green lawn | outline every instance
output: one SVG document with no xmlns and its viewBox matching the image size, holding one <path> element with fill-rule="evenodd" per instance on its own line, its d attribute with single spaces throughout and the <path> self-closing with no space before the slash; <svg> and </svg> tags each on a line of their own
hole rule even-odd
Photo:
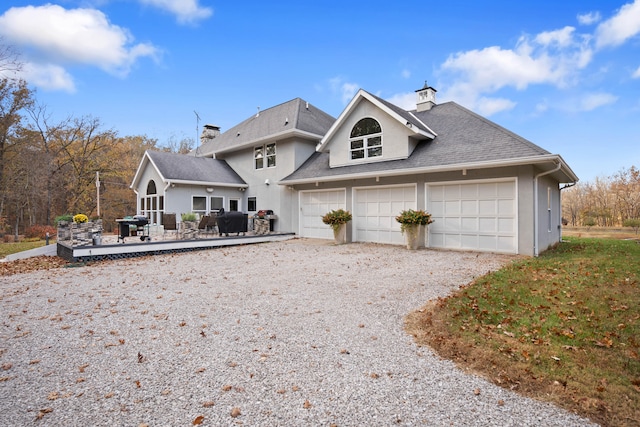
<svg viewBox="0 0 640 427">
<path fill-rule="evenodd" d="M 28 241 L 5 243 L 0 243 L 0 258 L 4 258 L 8 255 L 40 247 L 45 245 L 45 240 L 38 240 L 36 241 Z M 54 244 L 56 242 L 54 240 L 50 240 L 50 244 Z"/>
<path fill-rule="evenodd" d="M 640 425 L 640 243 L 633 240 L 567 238 L 567 242 L 539 257 L 518 261 L 497 272 L 484 276 L 455 294 L 409 316 L 406 327 L 419 342 L 434 347 L 440 354 L 481 373 L 501 385 L 543 400 L 549 400 L 572 411 L 580 413 L 603 425 Z"/>
</svg>

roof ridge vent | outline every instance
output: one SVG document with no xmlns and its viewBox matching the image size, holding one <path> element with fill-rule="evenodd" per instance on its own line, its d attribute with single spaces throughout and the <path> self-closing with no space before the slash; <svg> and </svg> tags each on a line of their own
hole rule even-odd
<svg viewBox="0 0 640 427">
<path fill-rule="evenodd" d="M 255 117 L 257 117 L 255 118 L 259 117 L 260 113 L 260 108 L 258 105 L 257 110 L 257 112 Z"/>
</svg>

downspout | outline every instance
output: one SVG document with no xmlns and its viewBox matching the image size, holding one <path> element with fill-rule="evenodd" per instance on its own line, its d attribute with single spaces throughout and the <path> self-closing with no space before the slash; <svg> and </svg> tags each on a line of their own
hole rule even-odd
<svg viewBox="0 0 640 427">
<path fill-rule="evenodd" d="M 560 170 L 562 166 L 562 162 L 560 160 L 557 165 L 554 169 L 544 172 L 538 173 L 534 178 L 534 257 L 539 256 L 539 237 L 538 233 L 539 227 L 539 210 L 538 212 L 539 204 L 538 183 L 538 179 L 543 176 L 554 173 Z"/>
<path fill-rule="evenodd" d="M 561 208 L 559 214 L 560 218 L 559 218 L 561 226 L 560 229 L 559 241 L 561 244 L 562 240 L 563 223 L 562 220 L 562 208 Z M 577 183 L 578 182 L 573 182 L 560 187 L 560 193 L 565 189 L 570 188 L 576 185 Z M 560 199 L 562 203 L 562 201 L 562 195 L 560 194 Z M 561 207 L 562 207 L 562 204 L 561 203 Z"/>
</svg>

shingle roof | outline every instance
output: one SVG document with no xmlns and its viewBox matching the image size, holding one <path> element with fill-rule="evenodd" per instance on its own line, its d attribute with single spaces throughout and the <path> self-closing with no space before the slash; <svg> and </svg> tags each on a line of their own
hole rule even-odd
<svg viewBox="0 0 640 427">
<path fill-rule="evenodd" d="M 259 114 L 254 115 L 218 136 L 210 142 L 202 145 L 199 149 L 200 155 L 207 155 L 224 152 L 244 147 L 266 139 L 278 137 L 285 137 L 287 133 L 298 131 L 314 135 L 320 140 L 332 125 L 335 119 L 326 113 L 310 104 L 300 98 L 295 99 L 259 112 Z"/>
<path fill-rule="evenodd" d="M 421 141 L 410 156 L 406 159 L 365 163 L 349 166 L 329 168 L 329 153 L 315 153 L 296 171 L 282 180 L 282 182 L 308 179 L 349 175 L 373 174 L 380 172 L 434 168 L 450 165 L 469 164 L 548 155 L 551 154 L 535 144 L 453 102 L 447 102 L 433 107 L 429 110 L 421 112 L 412 111 L 411 113 L 438 134 L 435 139 Z"/>
<path fill-rule="evenodd" d="M 223 184 L 234 185 L 246 185 L 245 181 L 223 160 L 180 154 L 149 150 L 146 153 L 154 164 L 165 181 L 182 181 Z"/>
</svg>

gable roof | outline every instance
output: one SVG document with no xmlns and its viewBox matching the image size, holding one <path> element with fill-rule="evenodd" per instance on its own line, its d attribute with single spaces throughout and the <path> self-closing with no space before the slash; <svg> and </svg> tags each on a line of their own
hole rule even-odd
<svg viewBox="0 0 640 427">
<path fill-rule="evenodd" d="M 372 103 L 402 124 L 407 126 L 410 131 L 413 131 L 414 135 L 417 139 L 432 139 L 437 135 L 434 131 L 412 113 L 394 105 L 362 89 L 360 89 L 353 98 L 321 140 L 318 151 L 323 151 L 335 133 L 343 124 L 346 119 L 360 102 L 367 100 Z"/>
<path fill-rule="evenodd" d="M 532 164 L 539 164 L 541 168 L 551 169 L 558 164 L 562 165 L 561 173 L 556 174 L 560 182 L 574 182 L 578 179 L 559 155 L 552 154 L 531 142 L 453 102 L 447 102 L 433 107 L 429 110 L 420 112 L 407 112 L 434 131 L 437 136 L 432 140 L 422 140 L 407 159 L 403 159 L 350 165 L 333 168 L 329 167 L 329 154 L 318 151 L 293 173 L 280 182 L 289 184 L 380 176 L 385 176 L 435 172 L 453 170 Z"/>
<path fill-rule="evenodd" d="M 322 138 L 336 119 L 300 98 L 295 99 L 259 112 L 198 148 L 198 155 L 209 155 L 228 152 L 293 136 L 300 136 L 318 141 Z"/>
<path fill-rule="evenodd" d="M 150 150 L 147 150 L 144 155 L 131 185 L 131 188 L 136 188 L 141 177 L 141 173 L 148 164 L 153 165 L 165 184 L 174 183 L 220 186 L 247 187 L 247 183 L 223 160 L 189 155 Z"/>
</svg>

